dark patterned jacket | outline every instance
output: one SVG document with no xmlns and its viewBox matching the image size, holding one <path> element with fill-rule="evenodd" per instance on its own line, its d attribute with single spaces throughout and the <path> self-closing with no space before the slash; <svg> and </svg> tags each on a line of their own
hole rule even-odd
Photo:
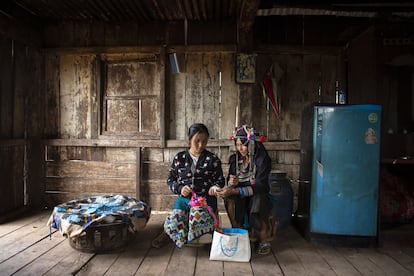
<svg viewBox="0 0 414 276">
<path fill-rule="evenodd" d="M 256 141 L 256 152 L 254 156 L 254 161 L 256 168 L 255 180 L 255 184 L 251 186 L 253 190 L 254 194 L 265 194 L 269 193 L 270 188 L 269 187 L 269 177 L 271 170 L 271 160 L 267 152 L 262 143 Z M 232 154 L 229 159 L 229 175 L 236 175 L 236 154 Z"/>
<path fill-rule="evenodd" d="M 167 182 L 170 190 L 176 194 L 181 194 L 181 189 L 186 185 L 190 186 L 199 196 L 207 196 L 211 186 L 216 185 L 221 188 L 224 187 L 225 180 L 224 180 L 221 161 L 217 156 L 208 150 L 204 150 L 199 157 L 196 166 L 194 174 L 191 171 L 192 159 L 188 151 L 188 150 L 177 153 L 175 156 L 170 167 Z"/>
</svg>

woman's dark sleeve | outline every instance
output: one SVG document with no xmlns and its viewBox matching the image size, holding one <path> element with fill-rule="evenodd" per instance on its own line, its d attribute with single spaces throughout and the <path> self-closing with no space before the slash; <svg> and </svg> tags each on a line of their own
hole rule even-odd
<svg viewBox="0 0 414 276">
<path fill-rule="evenodd" d="M 223 175 L 222 164 L 220 159 L 216 156 L 215 157 L 214 166 L 215 166 L 214 170 L 213 179 L 213 183 L 221 188 L 223 188 L 225 183 L 225 180 Z"/>
<path fill-rule="evenodd" d="M 171 192 L 172 192 L 175 194 L 180 194 L 182 189 L 183 185 L 179 184 L 177 180 L 178 180 L 178 170 L 177 165 L 178 159 L 178 155 L 176 155 L 173 160 L 170 166 L 170 167 L 167 180 L 167 184 Z"/>
<path fill-rule="evenodd" d="M 234 154 L 232 154 L 229 159 L 229 161 L 228 166 L 229 164 L 228 170 L 228 174 L 226 179 L 226 183 L 228 184 L 229 178 L 230 175 L 234 175 L 235 177 L 236 173 L 236 165 L 235 161 L 236 159 L 236 155 Z"/>
<path fill-rule="evenodd" d="M 266 195 L 270 191 L 268 182 L 271 169 L 271 161 L 270 157 L 266 154 L 266 155 L 262 161 L 261 164 L 256 166 L 256 176 L 254 185 L 252 185 L 252 187 L 254 194 L 266 193 Z"/>
</svg>

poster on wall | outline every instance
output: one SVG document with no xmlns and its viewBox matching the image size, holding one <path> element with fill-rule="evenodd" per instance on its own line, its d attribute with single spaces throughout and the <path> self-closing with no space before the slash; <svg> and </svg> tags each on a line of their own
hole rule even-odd
<svg viewBox="0 0 414 276">
<path fill-rule="evenodd" d="M 256 60 L 256 54 L 245 54 L 239 53 L 241 54 L 236 54 L 236 82 L 239 83 L 255 83 Z"/>
</svg>

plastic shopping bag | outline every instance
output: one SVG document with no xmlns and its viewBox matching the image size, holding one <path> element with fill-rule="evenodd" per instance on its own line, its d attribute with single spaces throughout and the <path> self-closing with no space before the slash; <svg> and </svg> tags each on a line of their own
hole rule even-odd
<svg viewBox="0 0 414 276">
<path fill-rule="evenodd" d="M 214 231 L 210 254 L 210 260 L 228 261 L 239 262 L 249 262 L 251 257 L 251 250 L 249 236 L 247 230 L 239 228 L 221 228 L 220 232 L 216 230 Z"/>
</svg>

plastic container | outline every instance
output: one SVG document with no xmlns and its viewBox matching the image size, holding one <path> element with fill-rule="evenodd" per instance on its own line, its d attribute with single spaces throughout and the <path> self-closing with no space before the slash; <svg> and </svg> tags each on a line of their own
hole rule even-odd
<svg viewBox="0 0 414 276">
<path fill-rule="evenodd" d="M 272 171 L 269 177 L 269 184 L 270 188 L 269 197 L 273 205 L 272 210 L 273 215 L 279 223 L 278 230 L 288 227 L 289 226 L 292 218 L 293 208 L 293 191 L 290 180 L 287 177 L 287 173 L 280 171 Z"/>
</svg>

